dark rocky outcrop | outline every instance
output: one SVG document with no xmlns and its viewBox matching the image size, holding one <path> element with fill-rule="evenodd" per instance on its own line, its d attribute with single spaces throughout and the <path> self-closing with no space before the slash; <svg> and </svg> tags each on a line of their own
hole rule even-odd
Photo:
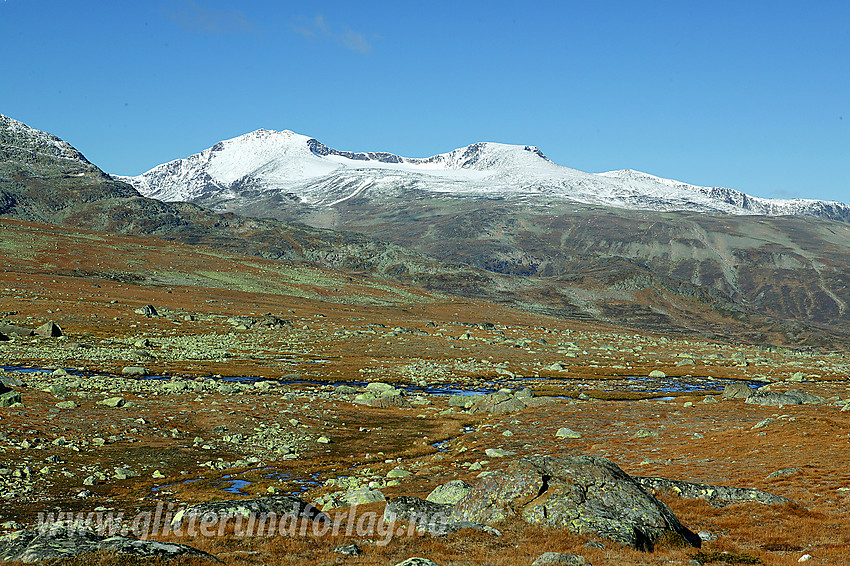
<svg viewBox="0 0 850 566">
<path fill-rule="evenodd" d="M 651 551 L 658 540 L 667 537 L 678 537 L 695 546 L 700 546 L 699 537 L 683 526 L 668 507 L 646 492 L 639 484 L 608 459 L 584 456 L 526 457 L 513 463 L 504 471 L 497 471 L 479 481 L 468 495 L 457 504 L 449 521 L 467 521 L 489 524 L 514 519 L 557 528 L 567 528 L 578 533 L 592 533 L 643 550 Z"/>
<path fill-rule="evenodd" d="M 793 500 L 766 492 L 754 489 L 702 484 L 657 477 L 634 477 L 634 479 L 650 492 L 657 493 L 664 491 L 671 492 L 685 498 L 704 499 L 709 502 L 712 506 L 719 507 L 733 503 L 750 502 L 773 505 L 774 504 L 795 503 Z"/>
<path fill-rule="evenodd" d="M 237 517 L 261 516 L 274 514 L 277 518 L 288 517 L 296 517 L 323 522 L 332 520 L 327 515 L 311 504 L 295 496 L 280 495 L 260 498 L 202 503 L 194 505 L 175 515 L 171 524 L 171 528 L 176 530 L 182 528 L 193 520 L 198 525 L 203 517 L 216 517 L 219 521 Z"/>
<path fill-rule="evenodd" d="M 108 551 L 135 556 L 173 558 L 184 556 L 197 557 L 219 562 L 214 556 L 186 545 L 137 539 L 123 536 L 102 536 L 82 525 L 70 524 L 57 524 L 44 527 L 38 530 L 17 531 L 0 537 L 0 561 L 16 561 L 26 563 L 31 563 L 60 558 L 65 558 L 100 551 Z"/>
<path fill-rule="evenodd" d="M 436 523 L 446 523 L 455 505 L 436 503 L 415 497 L 403 496 L 391 499 L 387 504 L 384 513 L 384 522 L 414 522 L 418 524 L 425 525 Z"/>
</svg>

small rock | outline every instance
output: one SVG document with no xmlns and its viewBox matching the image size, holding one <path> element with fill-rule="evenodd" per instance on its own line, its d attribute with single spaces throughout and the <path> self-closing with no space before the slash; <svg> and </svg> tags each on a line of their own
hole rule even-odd
<svg viewBox="0 0 850 566">
<path fill-rule="evenodd" d="M 332 442 L 331 439 L 325 436 L 320 436 L 317 440 L 318 443 L 326 444 L 330 444 Z"/>
<path fill-rule="evenodd" d="M 558 429 L 555 436 L 558 438 L 568 438 L 570 439 L 581 438 L 581 434 L 567 427 L 563 427 Z"/>
<path fill-rule="evenodd" d="M 147 376 L 148 372 L 146 368 L 135 366 L 124 367 L 121 371 L 121 375 L 134 376 Z"/>
<path fill-rule="evenodd" d="M 649 373 L 649 377 L 652 378 L 666 378 L 668 375 L 664 372 L 660 370 L 654 370 Z"/>
<path fill-rule="evenodd" d="M 587 566 L 588 564 L 587 560 L 582 556 L 578 555 L 571 555 L 552 552 L 546 552 L 537 558 L 532 564 L 532 566 Z"/>
<path fill-rule="evenodd" d="M 73 401 L 71 400 L 67 400 L 69 401 L 64 401 L 56 403 L 56 407 L 60 409 L 73 409 L 77 408 L 77 404 Z"/>
<path fill-rule="evenodd" d="M 797 472 L 801 469 L 799 468 L 786 468 L 788 469 L 783 469 L 775 471 L 768 475 L 765 479 L 768 480 L 780 477 L 788 476 Z"/>
<path fill-rule="evenodd" d="M 515 455 L 515 452 L 503 449 L 495 449 L 491 448 L 485 450 L 485 453 L 488 457 L 495 458 L 510 456 Z"/>
<path fill-rule="evenodd" d="M 708 531 L 700 531 L 697 533 L 699 537 L 703 542 L 712 542 L 717 540 L 718 536 L 715 534 Z"/>
<path fill-rule="evenodd" d="M 147 305 L 139 309 L 135 309 L 134 313 L 143 315 L 149 318 L 152 317 L 158 316 L 156 309 L 151 305 Z"/>
<path fill-rule="evenodd" d="M 121 397 L 112 397 L 110 398 L 104 399 L 98 402 L 98 404 L 106 406 L 115 408 L 117 407 L 121 407 L 125 405 L 125 400 Z"/>
<path fill-rule="evenodd" d="M 411 557 L 404 561 L 396 564 L 395 566 L 440 566 L 440 565 L 428 559 L 419 557 Z"/>
<path fill-rule="evenodd" d="M 349 544 L 340 546 L 334 549 L 334 552 L 346 556 L 356 556 L 362 554 L 362 550 L 355 544 Z"/>
</svg>

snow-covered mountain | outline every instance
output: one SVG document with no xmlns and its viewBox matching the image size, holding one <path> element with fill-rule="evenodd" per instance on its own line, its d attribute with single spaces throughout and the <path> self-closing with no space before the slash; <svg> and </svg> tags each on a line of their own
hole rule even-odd
<svg viewBox="0 0 850 566">
<path fill-rule="evenodd" d="M 288 131 L 258 130 L 220 143 L 197 154 L 160 165 L 137 177 L 116 177 L 131 184 L 144 195 L 164 201 L 186 201 L 222 209 L 274 193 L 295 196 L 302 204 L 315 208 L 329 207 L 356 198 L 379 202 L 384 198 L 469 197 L 512 200 L 536 207 L 572 202 L 629 209 L 761 215 L 808 215 L 850 221 L 850 207 L 844 203 L 802 199 L 767 199 L 720 187 L 700 187 L 631 170 L 614 171 L 596 174 L 584 172 L 552 163 L 537 147 L 489 143 L 479 143 L 427 158 L 407 158 L 388 153 L 357 153 L 332 149 L 314 139 Z"/>
</svg>

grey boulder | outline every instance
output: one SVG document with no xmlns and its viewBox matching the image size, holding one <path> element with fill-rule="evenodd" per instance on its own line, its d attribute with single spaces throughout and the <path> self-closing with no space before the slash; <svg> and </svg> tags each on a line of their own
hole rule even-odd
<svg viewBox="0 0 850 566">
<path fill-rule="evenodd" d="M 504 469 L 482 478 L 456 506 L 450 517 L 449 522 L 468 521 L 490 525 L 508 520 L 520 519 L 528 523 L 568 529 L 579 534 L 592 533 L 640 550 L 651 551 L 658 540 L 664 537 L 675 536 L 697 547 L 702 543 L 698 536 L 683 526 L 669 508 L 644 490 L 640 484 L 607 459 L 587 456 L 545 456 L 519 459 Z"/>
</svg>

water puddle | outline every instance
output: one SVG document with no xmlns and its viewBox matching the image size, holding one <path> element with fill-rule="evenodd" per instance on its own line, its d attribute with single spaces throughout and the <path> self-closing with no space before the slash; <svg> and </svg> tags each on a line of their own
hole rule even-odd
<svg viewBox="0 0 850 566">
<path fill-rule="evenodd" d="M 491 394 L 503 388 L 516 390 L 537 384 L 549 387 L 563 386 L 565 397 L 569 397 L 574 390 L 577 394 L 583 390 L 595 390 L 613 392 L 628 392 L 648 394 L 663 394 L 701 392 L 720 392 L 727 385 L 734 383 L 743 383 L 756 390 L 766 383 L 730 378 L 716 378 L 704 376 L 693 376 L 654 378 L 642 376 L 624 376 L 582 381 L 533 377 L 480 381 L 475 385 L 460 383 L 444 383 L 424 386 L 416 385 L 395 384 L 398 388 L 408 393 L 441 396 L 461 395 L 476 396 Z M 303 379 L 282 379 L 278 380 L 251 376 L 227 376 L 225 377 L 207 377 L 203 379 L 235 383 L 250 384 L 258 382 L 273 382 L 279 385 L 304 385 L 320 387 L 341 386 L 365 387 L 369 383 L 364 381 L 330 381 Z M 5 371 L 29 374 L 50 374 L 53 370 L 37 367 L 25 367 L 5 365 L 0 367 Z M 110 374 L 72 370 L 66 370 L 69 374 L 79 377 Z M 137 378 L 143 380 L 170 380 L 173 376 L 152 375 Z"/>
<path fill-rule="evenodd" d="M 181 482 L 161 485 L 159 486 L 154 486 L 152 489 L 153 492 L 157 492 L 163 490 L 180 485 L 188 484 L 200 481 L 206 478 L 196 478 L 192 479 L 188 479 Z"/>
</svg>

